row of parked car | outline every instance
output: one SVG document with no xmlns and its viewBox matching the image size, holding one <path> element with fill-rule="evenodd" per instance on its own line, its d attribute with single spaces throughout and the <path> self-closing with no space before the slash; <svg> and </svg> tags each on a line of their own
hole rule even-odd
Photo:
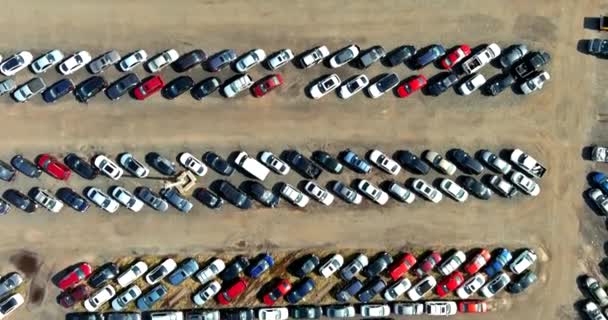
<svg viewBox="0 0 608 320">
<path fill-rule="evenodd" d="M 597 279 L 590 276 L 587 276 L 584 282 L 585 287 L 590 295 L 591 299 L 585 303 L 583 309 L 587 315 L 591 320 L 606 320 L 608 315 L 608 310 L 605 308 L 608 307 L 608 294 L 604 288 Z"/>
<path fill-rule="evenodd" d="M 300 257 L 286 267 L 289 274 L 297 278 L 294 282 L 288 277 L 274 279 L 261 290 L 261 302 L 269 308 L 282 299 L 289 304 L 301 304 L 316 287 L 315 273 L 322 278 L 338 277 L 343 281 L 334 288 L 331 294 L 339 303 L 347 303 L 355 298 L 363 303 L 369 303 L 379 295 L 387 302 L 400 301 L 405 294 L 410 301 L 417 302 L 434 292 L 440 299 L 454 293 L 461 299 L 470 299 L 479 291 L 481 298 L 490 298 L 506 288 L 513 293 L 521 293 L 537 280 L 536 274 L 530 270 L 537 259 L 536 253 L 530 249 L 522 249 L 514 258 L 510 250 L 501 247 L 492 254 L 486 249 L 480 249 L 468 259 L 462 250 L 452 250 L 443 255 L 436 250 L 424 255 L 420 261 L 410 253 L 401 253 L 395 258 L 384 251 L 371 258 L 361 253 L 355 254 L 348 263 L 342 255 L 334 254 L 322 259 L 311 253 Z M 192 303 L 200 308 L 214 298 L 218 304 L 227 306 L 236 303 L 239 297 L 244 294 L 251 285 L 251 281 L 260 278 L 266 273 L 270 273 L 275 261 L 270 253 L 263 253 L 251 260 L 244 256 L 238 256 L 228 263 L 218 258 L 212 258 L 203 265 L 192 258 L 187 258 L 178 263 L 172 258 L 166 258 L 149 270 L 146 262 L 137 260 L 122 270 L 114 263 L 105 264 L 94 271 L 89 263 L 80 263 L 70 268 L 57 282 L 57 286 L 64 291 L 57 299 L 63 307 L 69 308 L 83 300 L 86 311 L 95 312 L 109 301 L 114 311 L 121 312 L 133 302 L 141 312 L 152 310 L 169 292 L 167 285 L 179 286 L 186 281 L 197 281 L 202 285 L 191 297 Z M 408 304 L 410 312 L 419 312 L 418 304 Z M 510 276 L 501 270 L 507 266 L 515 279 L 512 283 Z M 442 278 L 438 282 L 433 274 L 434 269 Z M 416 277 L 413 286 L 408 273 Z M 122 290 L 118 295 L 114 280 Z M 367 280 L 361 281 L 359 276 L 364 276 Z M 142 285 L 151 286 L 143 290 Z M 142 276 L 146 281 L 138 281 Z M 403 309 L 399 314 L 407 314 Z"/>
<path fill-rule="evenodd" d="M 25 282 L 22 275 L 17 272 L 12 272 L 5 275 L 0 278 L 0 319 L 5 319 L 18 308 L 23 305 L 24 301 L 24 296 L 15 291 Z"/>
<path fill-rule="evenodd" d="M 226 180 L 217 180 L 205 189 L 198 189 L 193 195 L 210 208 L 219 209 L 225 200 L 242 209 L 249 209 L 252 205 L 252 197 L 266 207 L 277 207 L 281 196 L 297 207 L 305 207 L 312 198 L 327 206 L 331 205 L 335 199 L 334 194 L 346 202 L 357 205 L 362 202 L 363 196 L 380 205 L 386 204 L 391 196 L 400 202 L 411 203 L 416 199 L 414 192 L 426 199 L 436 203 L 442 200 L 442 193 L 431 184 L 420 178 L 413 179 L 409 188 L 391 179 L 378 186 L 365 179 L 358 179 L 350 186 L 338 181 L 331 181 L 326 187 L 313 180 L 320 176 L 323 168 L 330 173 L 339 174 L 347 167 L 358 173 L 369 174 L 372 169 L 370 162 L 384 172 L 394 176 L 400 172 L 402 167 L 414 173 L 427 174 L 432 166 L 441 173 L 452 176 L 458 167 L 467 174 L 478 175 L 484 171 L 484 164 L 498 174 L 488 175 L 481 181 L 471 176 L 464 176 L 454 180 L 443 178 L 438 181 L 439 189 L 460 203 L 466 201 L 471 193 L 480 199 L 490 199 L 492 193 L 486 184 L 490 185 L 496 192 L 505 197 L 515 196 L 518 188 L 528 195 L 535 196 L 540 193 L 540 185 L 532 178 L 541 178 L 547 170 L 539 162 L 519 149 L 512 150 L 509 161 L 523 172 L 513 170 L 512 165 L 487 149 L 477 152 L 477 159 L 461 149 L 451 149 L 446 160 L 437 152 L 428 150 L 423 153 L 423 160 L 406 150 L 396 152 L 393 159 L 377 149 L 367 153 L 368 162 L 347 148 L 337 159 L 323 151 L 315 151 L 312 155 L 314 162 L 295 150 L 288 150 L 279 157 L 268 151 L 261 152 L 257 159 L 243 151 L 237 152 L 231 163 L 212 152 L 205 153 L 201 160 L 187 152 L 179 154 L 177 159 L 184 168 L 199 176 L 204 176 L 208 171 L 207 165 L 222 175 L 231 176 L 238 166 L 248 177 L 263 181 L 272 172 L 285 176 L 293 169 L 309 180 L 304 182 L 299 189 L 287 183 L 280 182 L 271 190 L 256 180 L 247 180 L 238 188 Z M 34 163 L 21 155 L 16 155 L 9 164 L 0 160 L 0 180 L 13 181 L 18 171 L 29 177 L 37 178 L 45 171 L 54 178 L 65 181 L 69 179 L 73 170 L 85 179 L 93 180 L 101 173 L 114 180 L 119 180 L 127 170 L 133 177 L 146 178 L 150 173 L 150 169 L 130 153 L 119 154 L 117 163 L 102 153 L 92 157 L 92 164 L 72 152 L 64 158 L 65 164 L 50 154 L 41 154 Z M 189 212 L 194 205 L 175 188 L 162 188 L 160 195 L 143 186 L 136 188 L 134 194 L 120 186 L 113 186 L 108 193 L 94 187 L 87 188 L 84 193 L 88 199 L 108 212 L 113 213 L 122 205 L 138 213 L 146 204 L 162 213 L 168 209 L 169 203 L 182 212 Z M 65 203 L 79 212 L 85 212 L 89 206 L 87 200 L 68 187 L 57 190 L 56 197 L 50 191 L 42 188 L 34 188 L 26 195 L 16 189 L 9 189 L 4 194 L 4 200 L 0 199 L 0 213 L 7 214 L 11 204 L 31 214 L 39 205 L 55 213 L 60 212 Z M 173 176 L 179 172 L 174 162 L 156 153 L 146 155 L 146 162 L 163 175 Z M 498 175 L 509 173 L 509 180 Z"/>
</svg>

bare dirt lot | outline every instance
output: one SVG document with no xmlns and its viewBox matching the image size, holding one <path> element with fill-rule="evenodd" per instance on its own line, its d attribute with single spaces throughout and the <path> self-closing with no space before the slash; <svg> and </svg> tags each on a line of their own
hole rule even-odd
<svg viewBox="0 0 608 320">
<path fill-rule="evenodd" d="M 114 155 L 126 150 L 141 155 L 154 150 L 172 157 L 186 149 L 198 155 L 213 149 L 225 156 L 231 151 L 244 150 L 253 153 L 266 149 L 278 152 L 292 147 L 308 154 L 319 147 L 334 152 L 350 147 L 362 153 L 372 147 L 391 152 L 405 148 L 419 152 L 428 148 L 444 151 L 457 146 L 473 152 L 481 148 L 496 150 L 517 146 L 531 153 L 550 169 L 541 182 L 542 193 L 535 199 L 476 201 L 458 204 L 447 199 L 438 205 L 420 201 L 409 207 L 393 204 L 385 208 L 369 205 L 353 208 L 342 204 L 328 209 L 315 205 L 301 212 L 284 205 L 274 210 L 255 209 L 244 213 L 228 206 L 218 214 L 202 209 L 200 202 L 187 217 L 172 211 L 165 215 L 147 210 L 139 214 L 122 213 L 111 217 L 96 209 L 83 216 L 67 210 L 54 217 L 41 211 L 31 217 L 15 210 L 0 223 L 2 271 L 29 268 L 29 304 L 14 315 L 14 319 L 59 319 L 64 312 L 53 302 L 58 292 L 48 281 L 54 272 L 83 259 L 99 261 L 132 254 L 195 254 L 218 251 L 256 251 L 267 249 L 423 247 L 528 246 L 542 249 L 549 258 L 541 281 L 523 296 L 513 299 L 511 308 L 487 315 L 483 319 L 566 319 L 579 317 L 573 305 L 580 295 L 575 277 L 598 264 L 604 253 L 601 247 L 606 236 L 604 225 L 586 207 L 580 195 L 586 187 L 585 175 L 589 170 L 580 155 L 584 144 L 608 139 L 601 129 L 591 130 L 606 95 L 601 73 L 607 61 L 580 54 L 576 48 L 579 39 L 600 36 L 597 32 L 583 29 L 584 16 L 596 16 L 608 8 L 606 1 L 528 0 L 450 1 L 348 1 L 266 1 L 262 2 L 232 1 L 33 1 L 4 3 L 1 18 L 0 52 L 5 56 L 22 49 L 38 54 L 57 47 L 67 52 L 86 49 L 95 56 L 113 48 L 124 54 L 142 47 L 152 54 L 173 46 L 182 53 L 198 47 L 212 53 L 230 47 L 241 53 L 257 46 L 271 52 L 289 46 L 296 54 L 323 43 L 334 51 L 354 41 L 364 49 L 378 43 L 389 50 L 404 43 L 420 47 L 439 42 L 448 47 L 463 43 L 475 46 L 496 41 L 502 48 L 514 43 L 526 43 L 529 48 L 549 50 L 553 58 L 549 68 L 552 79 L 542 92 L 524 97 L 508 91 L 493 99 L 477 93 L 465 98 L 450 92 L 438 98 L 417 94 L 402 101 L 390 94 L 374 101 L 360 94 L 345 102 L 331 94 L 320 101 L 309 100 L 302 90 L 313 80 L 332 71 L 323 66 L 301 71 L 290 65 L 281 70 L 287 84 L 263 99 L 246 96 L 228 100 L 215 95 L 198 102 L 185 95 L 171 102 L 157 96 L 142 104 L 125 97 L 115 104 L 100 96 L 83 106 L 68 98 L 53 106 L 43 105 L 39 99 L 24 105 L 13 104 L 3 96 L 0 158 L 7 160 L 18 152 L 31 157 L 44 151 L 62 155 L 73 150 L 89 157 L 98 152 Z M 37 184 L 54 190 L 63 185 L 45 175 L 38 182 L 21 177 L 11 186 L 25 191 Z M 347 65 L 336 71 L 344 79 L 361 72 Z M 390 70 L 378 64 L 364 72 L 371 77 Z M 401 66 L 390 69 L 403 78 L 417 73 Z M 80 190 L 87 184 L 76 176 L 67 185 Z M 210 75 L 198 69 L 189 74 L 197 81 Z M 49 84 L 60 77 L 54 70 L 43 76 Z M 268 73 L 258 66 L 251 72 L 255 80 Z M 71 77 L 76 83 L 88 77 L 83 69 Z M 25 70 L 16 77 L 20 84 L 33 75 Z M 430 65 L 421 72 L 429 77 L 440 71 Z M 114 69 L 103 74 L 110 80 L 118 79 L 119 73 Z M 22 262 L 23 249 L 38 257 Z M 500 71 L 487 66 L 482 72 L 489 77 Z M 126 178 L 122 183 L 132 188 L 141 182 Z M 109 187 L 109 180 L 103 178 L 94 184 Z M 373 175 L 372 182 L 379 182 L 389 176 Z M 169 80 L 176 75 L 167 69 L 163 74 Z M 402 172 L 398 178 L 402 182 L 412 175 Z M 288 180 L 296 183 L 301 179 L 292 173 Z M 158 187 L 159 183 L 153 180 L 144 183 Z M 136 72 L 142 77 L 146 74 L 140 67 Z M 222 80 L 231 73 L 221 72 Z"/>
</svg>

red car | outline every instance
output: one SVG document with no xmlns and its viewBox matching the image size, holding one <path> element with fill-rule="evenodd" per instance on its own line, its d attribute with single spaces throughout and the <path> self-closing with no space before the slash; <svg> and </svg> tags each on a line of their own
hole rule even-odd
<svg viewBox="0 0 608 320">
<path fill-rule="evenodd" d="M 38 166 L 50 175 L 57 179 L 62 180 L 68 180 L 70 176 L 71 172 L 69 168 L 64 164 L 59 161 L 54 157 L 48 154 L 43 154 L 38 157 Z"/>
<path fill-rule="evenodd" d="M 77 266 L 59 281 L 58 285 L 60 289 L 65 290 L 85 279 L 92 273 L 92 267 L 87 263 L 82 263 Z"/>
<path fill-rule="evenodd" d="M 471 54 L 471 50 L 469 46 L 464 44 L 463 44 L 448 54 L 445 58 L 441 60 L 441 65 L 446 69 L 450 69 L 456 64 L 466 57 Z"/>
<path fill-rule="evenodd" d="M 147 98 L 157 92 L 163 88 L 165 84 L 163 80 L 160 76 L 151 76 L 145 80 L 138 86 L 134 89 L 133 93 L 137 100 L 143 100 Z"/>
<path fill-rule="evenodd" d="M 464 266 L 464 270 L 469 274 L 474 274 L 480 270 L 491 258 L 490 252 L 486 249 L 481 249 L 481 250 L 478 254 L 474 256 L 472 260 Z"/>
<path fill-rule="evenodd" d="M 252 89 L 254 97 L 261 97 L 263 96 L 275 88 L 283 84 L 283 80 L 280 74 L 276 74 L 274 75 L 270 75 L 264 78 L 257 83 Z"/>
<path fill-rule="evenodd" d="M 231 303 L 235 299 L 246 290 L 247 286 L 247 281 L 241 277 L 238 281 L 226 289 L 222 291 L 217 295 L 217 299 L 219 303 L 223 305 L 227 305 Z"/>
<path fill-rule="evenodd" d="M 421 277 L 425 275 L 433 269 L 441 260 L 442 259 L 440 253 L 434 251 L 423 260 L 415 270 L 415 274 L 419 277 Z"/>
<path fill-rule="evenodd" d="M 455 271 L 440 281 L 437 286 L 437 293 L 440 298 L 442 298 L 451 292 L 455 290 L 464 282 L 464 278 L 463 274 L 459 271 Z"/>
<path fill-rule="evenodd" d="M 397 88 L 397 92 L 398 96 L 404 98 L 409 96 L 413 93 L 421 89 L 427 85 L 427 79 L 422 75 L 417 75 L 412 79 Z"/>
<path fill-rule="evenodd" d="M 68 292 L 64 292 L 59 298 L 59 302 L 62 306 L 66 308 L 70 308 L 79 302 L 83 301 L 88 298 L 90 293 L 86 285 L 79 285 L 73 289 Z"/>
<path fill-rule="evenodd" d="M 461 313 L 483 313 L 488 311 L 488 306 L 486 302 L 484 301 L 472 300 L 468 300 L 470 301 L 462 301 L 458 302 L 458 311 Z"/>
<path fill-rule="evenodd" d="M 417 260 L 413 255 L 409 253 L 405 253 L 400 259 L 396 260 L 395 264 L 389 269 L 389 273 L 391 277 L 394 281 L 398 280 L 403 275 L 409 271 L 411 267 L 415 264 Z"/>
<path fill-rule="evenodd" d="M 292 287 L 290 283 L 287 279 L 282 279 L 274 289 L 273 289 L 269 292 L 263 297 L 263 301 L 267 306 L 271 306 L 280 298 L 286 294 L 290 291 Z"/>
</svg>

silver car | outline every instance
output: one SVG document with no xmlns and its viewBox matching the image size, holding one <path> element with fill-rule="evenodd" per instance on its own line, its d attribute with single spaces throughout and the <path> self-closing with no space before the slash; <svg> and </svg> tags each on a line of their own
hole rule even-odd
<svg viewBox="0 0 608 320">
<path fill-rule="evenodd" d="M 121 58 L 120 54 L 116 50 L 112 50 L 105 53 L 91 62 L 88 67 L 93 74 L 97 74 L 102 72 L 106 69 L 112 65 L 116 64 Z"/>
<path fill-rule="evenodd" d="M 492 169 L 499 173 L 506 174 L 511 171 L 512 168 L 511 165 L 504 160 L 500 158 L 495 154 L 487 150 L 481 150 L 479 154 L 480 158 Z"/>
<path fill-rule="evenodd" d="M 14 272 L 5 277 L 0 283 L 0 297 L 4 296 L 8 293 L 17 288 L 23 283 L 23 279 L 21 275 L 19 273 L 15 272 Z"/>
<path fill-rule="evenodd" d="M 0 82 L 0 96 L 1 96 L 10 92 L 16 88 L 16 83 L 14 79 L 10 79 L 10 78 Z"/>
<path fill-rule="evenodd" d="M 404 303 L 397 303 L 393 305 L 393 313 L 397 315 L 420 315 L 424 314 L 424 304 L 422 303 L 411 303 L 408 302 Z"/>
<path fill-rule="evenodd" d="M 355 316 L 355 310 L 354 306 L 350 305 L 331 305 L 333 306 L 329 306 L 325 307 L 325 315 L 330 318 L 350 318 Z"/>
</svg>

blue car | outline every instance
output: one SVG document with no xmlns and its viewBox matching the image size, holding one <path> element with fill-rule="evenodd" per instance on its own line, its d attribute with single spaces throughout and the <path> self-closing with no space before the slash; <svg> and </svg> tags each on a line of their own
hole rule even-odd
<svg viewBox="0 0 608 320">
<path fill-rule="evenodd" d="M 263 273 L 270 269 L 274 264 L 274 261 L 272 257 L 268 254 L 263 254 L 257 261 L 248 268 L 247 273 L 248 276 L 255 279 L 256 278 L 260 277 Z"/>
<path fill-rule="evenodd" d="M 314 281 L 311 278 L 307 277 L 302 279 L 299 283 L 295 284 L 290 292 L 285 296 L 285 300 L 289 303 L 294 304 L 301 300 L 309 293 L 314 289 L 315 285 Z"/>
<path fill-rule="evenodd" d="M 75 87 L 73 83 L 70 79 L 61 79 L 46 89 L 42 94 L 43 100 L 47 103 L 52 103 L 56 101 L 73 91 Z"/>
<path fill-rule="evenodd" d="M 350 150 L 346 150 L 343 156 L 343 160 L 350 168 L 356 172 L 366 174 L 370 172 L 371 168 L 370 164 L 366 161 L 360 158 L 357 154 Z"/>
<path fill-rule="evenodd" d="M 193 258 L 189 258 L 184 260 L 178 268 L 172 273 L 168 277 L 168 282 L 172 285 L 176 286 L 180 284 L 185 280 L 193 275 L 199 270 L 199 265 Z"/>
<path fill-rule="evenodd" d="M 136 303 L 137 307 L 142 311 L 146 311 L 152 308 L 154 304 L 163 298 L 167 293 L 167 289 L 164 285 L 160 284 L 151 289 L 145 294 L 138 299 Z"/>
<path fill-rule="evenodd" d="M 491 260 L 484 270 L 490 279 L 496 274 L 501 271 L 512 258 L 512 254 L 509 250 L 505 248 L 498 249 L 498 251 L 493 260 Z"/>
<path fill-rule="evenodd" d="M 592 173 L 591 178 L 594 184 L 602 190 L 603 192 L 608 193 L 608 177 L 604 174 L 599 172 L 596 172 Z"/>
</svg>

